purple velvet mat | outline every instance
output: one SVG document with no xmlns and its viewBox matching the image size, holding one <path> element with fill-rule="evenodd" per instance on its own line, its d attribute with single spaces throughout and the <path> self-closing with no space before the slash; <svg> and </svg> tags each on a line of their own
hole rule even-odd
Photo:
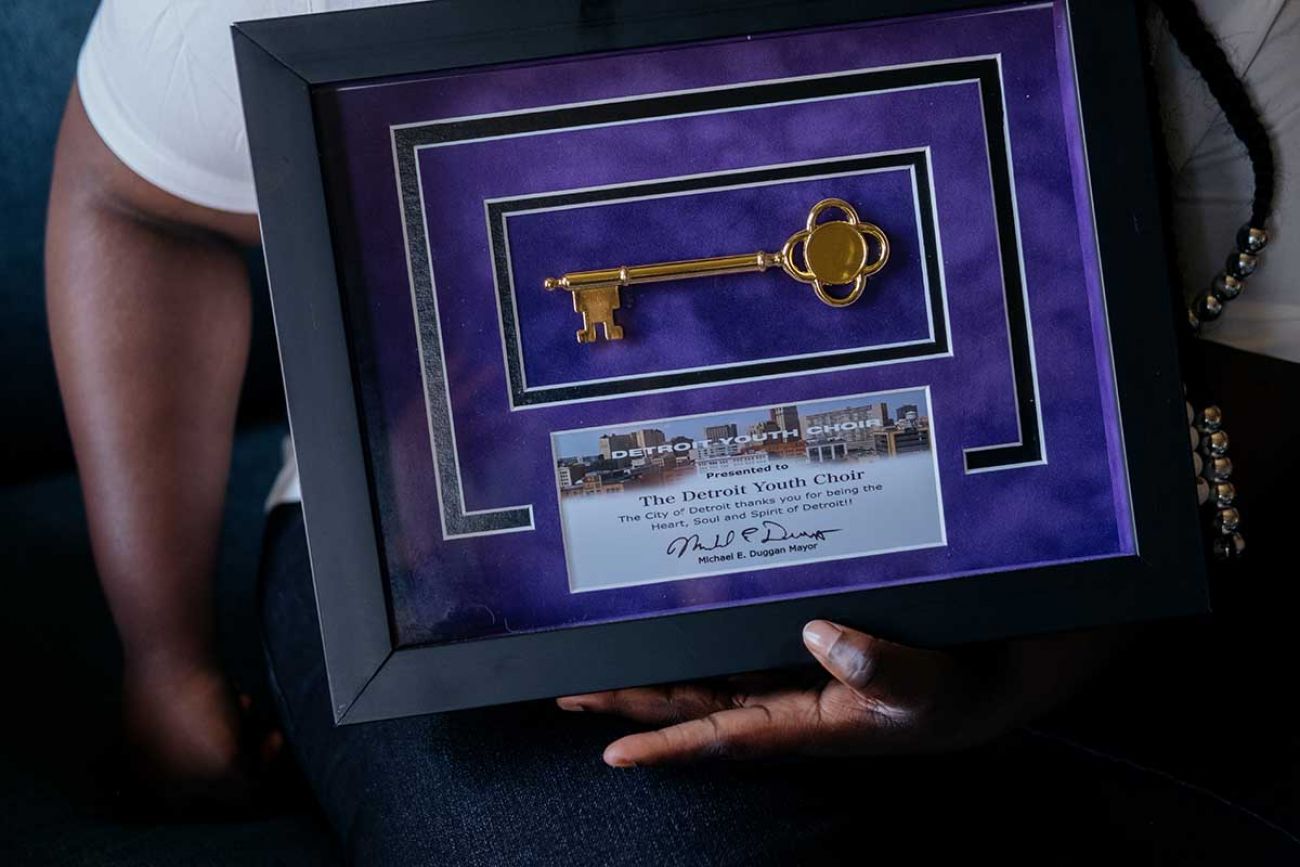
<svg viewBox="0 0 1300 867">
<path fill-rule="evenodd" d="M 329 166 L 347 188 L 360 258 L 348 292 L 396 625 L 401 643 L 463 639 L 727 604 L 1129 553 L 1133 545 L 1064 13 L 1057 4 L 1035 4 L 996 12 L 937 17 L 353 87 L 320 93 L 338 119 Z M 579 594 L 568 592 L 550 432 L 875 391 L 929 387 L 948 538 L 947 547 Z M 453 431 L 464 507 L 470 512 L 531 505 L 533 529 L 444 540 L 429 428 L 442 394 L 426 402 L 391 126 L 899 65 L 993 56 L 1001 77 L 1017 214 L 997 212 L 985 135 L 987 118 L 977 81 L 959 81 L 677 117 L 454 142 L 419 150 L 417 161 L 450 404 L 450 432 L 432 426 L 446 449 Z M 919 341 L 947 332 L 951 355 L 513 409 L 505 360 L 507 339 L 485 203 L 595 187 L 618 189 L 663 179 L 740 170 L 928 148 L 945 320 L 930 321 L 915 189 L 908 169 L 508 215 L 508 247 L 523 369 L 529 389 Z M 895 239 L 895 257 L 859 305 L 839 312 L 816 303 L 809 290 L 777 272 L 626 290 L 624 343 L 578 346 L 568 298 L 540 291 L 540 278 L 572 269 L 778 248 L 816 199 L 828 193 L 848 198 Z M 998 220 L 1019 239 L 1037 393 L 1030 416 L 1018 418 L 1003 272 L 1022 267 L 999 254 Z M 968 474 L 966 450 L 1018 442 L 1021 424 L 1040 424 L 1044 461 Z"/>
</svg>

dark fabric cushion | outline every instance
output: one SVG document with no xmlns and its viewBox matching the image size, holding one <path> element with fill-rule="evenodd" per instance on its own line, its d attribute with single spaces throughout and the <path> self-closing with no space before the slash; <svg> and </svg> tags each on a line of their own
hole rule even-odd
<svg viewBox="0 0 1300 867">
<path fill-rule="evenodd" d="M 0 864 L 119 865 L 171 864 L 202 865 L 309 865 L 337 863 L 331 837 L 307 796 L 286 805 L 284 814 L 265 821 L 206 825 L 127 825 L 114 820 L 108 808 L 109 789 L 96 766 L 114 739 L 120 671 L 119 645 L 94 570 L 76 476 L 70 473 L 0 487 L 0 551 L 4 551 L 5 601 L 0 606 L 0 682 L 4 683 L 5 737 L 0 738 Z M 263 527 L 262 504 L 279 465 L 282 426 L 270 425 L 245 431 L 237 440 L 226 510 L 217 587 L 219 632 L 223 657 L 242 688 L 252 691 L 261 707 L 269 707 L 255 611 L 255 581 Z"/>
<path fill-rule="evenodd" d="M 7 373 L 0 381 L 0 399 L 5 407 L 21 407 L 22 425 L 7 426 L 1 479 L 32 468 L 66 460 L 67 444 L 48 345 L 43 299 L 43 228 L 53 150 L 61 115 L 73 76 L 78 49 L 96 5 L 95 0 L 8 0 L 0 5 L 0 73 L 5 93 L 0 105 L 0 200 L 3 204 L 4 235 L 0 243 L 0 368 Z"/>
</svg>

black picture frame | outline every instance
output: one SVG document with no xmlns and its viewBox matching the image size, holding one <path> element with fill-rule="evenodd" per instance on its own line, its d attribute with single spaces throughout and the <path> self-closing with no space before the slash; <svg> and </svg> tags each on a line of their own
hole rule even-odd
<svg viewBox="0 0 1300 867">
<path fill-rule="evenodd" d="M 233 30 L 290 417 L 301 477 L 308 539 L 335 721 L 346 723 L 782 666 L 807 661 L 799 633 L 807 619 L 827 616 L 899 641 L 926 647 L 1208 611 L 1203 546 L 1190 481 L 1194 476 L 1180 384 L 1174 312 L 1159 198 L 1137 3 L 1069 2 L 1081 100 L 1137 543 L 1135 556 L 880 588 L 438 645 L 399 647 L 394 642 L 345 319 L 312 98 L 313 88 L 342 82 L 652 46 L 994 5 L 966 0 L 707 2 L 703 0 L 499 0 L 448 1 L 236 24 Z"/>
</svg>

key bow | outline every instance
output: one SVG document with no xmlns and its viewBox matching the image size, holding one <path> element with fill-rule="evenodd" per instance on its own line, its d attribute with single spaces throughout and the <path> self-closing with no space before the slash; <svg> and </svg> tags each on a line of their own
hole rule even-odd
<svg viewBox="0 0 1300 867">
<path fill-rule="evenodd" d="M 782 269 L 795 280 L 811 285 L 818 298 L 828 305 L 839 308 L 853 305 L 863 294 L 869 278 L 880 271 L 888 261 L 890 250 L 888 238 L 878 226 L 861 220 L 855 208 L 843 199 L 827 198 L 814 205 L 807 217 L 806 227 L 790 237 L 782 247 L 780 261 Z M 840 210 L 847 219 L 817 223 L 821 213 L 831 209 Z M 848 285 L 852 287 L 846 295 L 835 296 L 826 287 Z M 875 259 L 871 259 L 868 236 L 877 242 L 879 253 Z M 801 248 L 803 266 L 796 261 L 796 250 Z"/>
</svg>

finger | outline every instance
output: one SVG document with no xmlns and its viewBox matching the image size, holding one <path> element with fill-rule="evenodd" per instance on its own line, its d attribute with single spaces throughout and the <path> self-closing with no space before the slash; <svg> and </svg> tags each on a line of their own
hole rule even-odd
<svg viewBox="0 0 1300 867">
<path fill-rule="evenodd" d="M 733 706 L 725 693 L 700 684 L 675 684 L 662 686 L 634 688 L 558 698 L 556 703 L 561 709 L 569 711 L 584 711 L 620 715 L 643 723 L 661 725 L 691 720 Z"/>
<path fill-rule="evenodd" d="M 805 626 L 803 636 L 805 644 L 812 654 L 832 676 L 851 689 L 882 704 L 900 708 L 914 707 L 932 701 L 950 677 L 954 666 L 952 658 L 944 652 L 908 647 L 824 620 L 814 620 Z"/>
<path fill-rule="evenodd" d="M 811 666 L 806 666 L 801 669 L 751 672 L 725 676 L 721 681 L 726 691 L 740 696 L 765 694 L 778 690 L 806 686 L 812 683 L 824 681 L 824 674 Z M 732 704 L 744 703 L 738 700 Z"/>
<path fill-rule="evenodd" d="M 808 739 L 810 714 L 791 715 L 775 714 L 765 706 L 755 705 L 721 711 L 659 730 L 631 735 L 615 741 L 606 748 L 602 759 L 612 767 L 645 766 L 693 761 L 712 758 L 748 758 L 797 749 Z"/>
</svg>

